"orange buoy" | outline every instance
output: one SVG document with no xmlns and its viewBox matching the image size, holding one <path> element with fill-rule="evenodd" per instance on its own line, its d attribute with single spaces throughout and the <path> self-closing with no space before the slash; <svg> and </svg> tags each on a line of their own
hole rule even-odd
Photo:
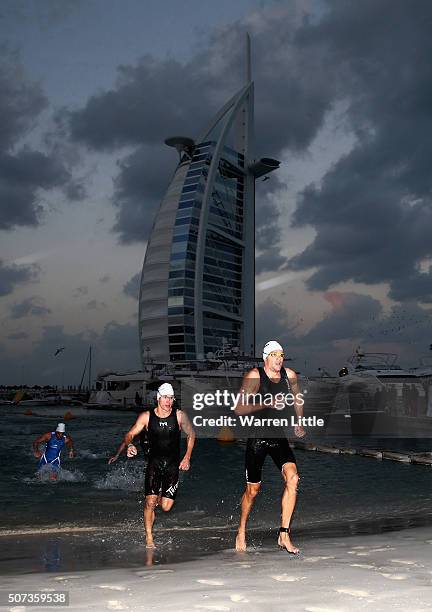
<svg viewBox="0 0 432 612">
<path fill-rule="evenodd" d="M 217 441 L 220 443 L 231 443 L 235 441 L 235 437 L 233 432 L 229 427 L 225 426 L 223 427 L 222 427 L 217 436 Z"/>
<path fill-rule="evenodd" d="M 32 410 L 28 408 L 24 413 L 24 415 L 29 416 L 33 415 L 33 414 Z"/>
<path fill-rule="evenodd" d="M 64 415 L 63 419 L 66 420 L 74 419 L 76 417 L 69 411 L 67 411 Z"/>
<path fill-rule="evenodd" d="M 21 401 L 24 397 L 25 395 L 25 391 L 21 390 L 19 391 L 17 391 L 14 397 L 13 401 L 17 403 Z"/>
</svg>

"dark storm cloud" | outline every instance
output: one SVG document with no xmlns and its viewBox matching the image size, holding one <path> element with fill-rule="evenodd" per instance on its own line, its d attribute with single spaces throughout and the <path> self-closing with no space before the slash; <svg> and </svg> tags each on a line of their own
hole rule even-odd
<svg viewBox="0 0 432 612">
<path fill-rule="evenodd" d="M 4 155 L 0 158 L 0 176 L 7 176 L 10 183 L 25 184 L 31 188 L 39 187 L 46 189 L 61 185 L 67 178 L 67 174 L 62 164 L 41 153 L 24 148 L 16 156 Z"/>
<path fill-rule="evenodd" d="M 198 136 L 216 110 L 245 84 L 245 34 L 247 29 L 252 32 L 253 48 L 253 77 L 259 84 L 257 99 L 257 140 L 264 149 L 270 148 L 276 153 L 287 147 L 302 149 L 310 143 L 330 106 L 335 90 L 335 72 L 323 71 L 327 58 L 327 52 L 324 44 L 316 40 L 300 52 L 296 39 L 298 23 L 291 8 L 278 7 L 273 10 L 266 6 L 265 11 L 256 14 L 256 25 L 236 23 L 219 29 L 213 34 L 207 47 L 202 49 L 190 60 L 183 64 L 171 58 L 157 59 L 149 55 L 142 58 L 136 66 L 119 66 L 117 84 L 113 89 L 93 95 L 82 110 L 64 111 L 61 119 L 69 124 L 72 137 L 97 150 L 111 150 L 125 145 L 160 144 L 166 136 L 183 131 L 192 136 Z M 274 78 L 276 73 L 285 77 L 281 79 Z"/>
<path fill-rule="evenodd" d="M 396 301 L 416 300 L 425 303 L 432 303 L 432 271 L 430 266 L 428 273 L 424 272 L 411 271 L 403 281 L 395 282 L 392 283 L 392 287 L 389 296 Z"/>
<path fill-rule="evenodd" d="M 81 111 L 66 111 L 58 118 L 69 123 L 72 137 L 96 150 L 111 150 L 127 145 L 160 145 L 166 136 L 177 133 L 179 129 L 188 134 L 195 135 L 197 125 L 202 125 L 208 118 L 206 106 L 206 97 L 214 93 L 214 84 L 203 68 L 188 64 L 184 66 L 174 59 L 159 60 L 147 55 L 135 66 L 119 66 L 118 71 L 118 80 L 115 87 L 111 90 L 92 96 Z"/>
<path fill-rule="evenodd" d="M 257 346 L 271 338 L 278 339 L 281 343 L 296 347 L 304 347 L 306 352 L 314 351 L 321 346 L 325 346 L 335 348 L 338 341 L 345 340 L 371 344 L 398 344 L 405 347 L 414 344 L 423 344 L 426 349 L 428 335 L 432 321 L 432 309 L 425 309 L 414 303 L 394 305 L 388 312 L 384 312 L 382 305 L 378 300 L 370 296 L 349 292 L 330 291 L 322 295 L 330 306 L 330 310 L 310 330 L 303 334 L 298 332 L 298 322 L 288 315 L 285 308 L 269 299 L 257 307 Z"/>
<path fill-rule="evenodd" d="M 132 299 L 138 300 L 139 296 L 140 283 L 141 277 L 141 272 L 138 273 L 131 277 L 127 283 L 123 287 L 123 293 L 128 296 L 134 298 Z"/>
<path fill-rule="evenodd" d="M 260 274 L 267 271 L 275 271 L 286 263 L 285 257 L 281 256 L 278 247 L 273 247 L 267 249 L 262 253 L 256 257 L 255 262 L 255 271 L 256 275 Z"/>
<path fill-rule="evenodd" d="M 259 180 L 256 184 L 256 199 L 255 222 L 256 226 L 255 239 L 256 246 L 259 253 L 256 257 L 255 270 L 257 275 L 267 271 L 275 272 L 280 268 L 286 266 L 286 258 L 280 255 L 280 249 L 281 234 L 280 223 L 280 208 L 277 203 L 277 194 L 283 187 L 278 178 L 277 173 L 271 175 L 271 182 L 267 181 L 263 182 Z"/>
<path fill-rule="evenodd" d="M 292 366 L 297 370 L 306 370 L 310 373 L 325 365 L 326 370 L 336 373 L 358 346 L 367 347 L 371 351 L 375 350 L 400 353 L 405 367 L 417 365 L 419 352 L 427 352 L 430 343 L 428 339 L 432 321 L 432 309 L 426 309 L 412 303 L 395 305 L 388 312 L 384 312 L 381 303 L 370 296 L 349 292 L 332 291 L 323 295 L 330 306 L 329 312 L 306 333 L 300 333 L 298 323 L 294 318 L 289 316 L 283 306 L 269 299 L 257 307 L 256 327 L 257 337 L 257 355 L 264 343 L 270 339 L 276 339 L 284 346 L 286 353 L 293 358 Z M 347 351 L 346 346 L 352 346 Z"/>
<path fill-rule="evenodd" d="M 328 172 L 319 186 L 311 185 L 301 194 L 294 220 L 296 226 L 311 225 L 317 233 L 314 241 L 300 254 L 292 259 L 290 265 L 297 270 L 315 269 L 307 284 L 314 289 L 325 289 L 341 281 L 352 280 L 369 284 L 387 282 L 390 286 L 390 296 L 398 300 L 416 299 L 425 302 L 431 302 L 432 286 L 430 274 L 419 272 L 419 265 L 432 255 L 432 243 L 429 229 L 432 223 L 431 180 L 429 163 L 432 153 L 432 83 L 427 59 L 432 53 L 430 26 L 432 22 L 432 4 L 422 0 L 413 4 L 398 0 L 343 2 L 335 0 L 329 3 L 329 11 L 318 25 L 303 31 L 299 44 L 306 47 L 317 42 L 326 43 L 333 66 L 340 66 L 345 76 L 343 90 L 349 103 L 347 117 L 357 135 L 357 142 L 351 152 L 344 157 Z"/>
<path fill-rule="evenodd" d="M 26 78 L 17 57 L 4 48 L 0 49 L 3 53 L 0 66 L 0 229 L 8 230 L 18 226 L 36 226 L 41 222 L 43 213 L 43 192 L 60 187 L 72 201 L 83 197 L 83 189 L 79 182 L 73 179 L 65 159 L 54 149 L 47 152 L 36 151 L 22 143 L 35 126 L 41 112 L 49 105 L 39 85 L 31 82 Z"/>
<path fill-rule="evenodd" d="M 3 48 L 1 50 L 5 55 L 0 62 L 0 211 L 0 229 L 8 229 L 16 225 L 36 225 L 43 209 L 36 200 L 34 175 L 31 170 L 32 165 L 29 161 L 29 152 L 17 156 L 9 153 L 19 139 L 26 135 L 34 125 L 35 119 L 47 105 L 47 101 L 39 86 L 26 80 L 16 57 Z M 25 180 L 30 177 L 29 183 Z"/>
<path fill-rule="evenodd" d="M 314 349 L 320 345 L 327 346 L 339 340 L 346 339 L 362 339 L 374 329 L 386 323 L 381 318 L 383 309 L 381 303 L 370 296 L 349 292 L 340 292 L 335 291 L 324 294 L 325 299 L 331 307 L 330 311 L 306 333 L 302 334 L 298 332 L 299 322 L 287 313 L 285 308 L 269 299 L 259 306 L 257 310 L 257 331 L 260 341 L 264 342 L 272 337 L 279 340 L 283 345 L 306 348 L 310 352 L 312 345 Z"/>
<path fill-rule="evenodd" d="M 299 336 L 297 332 L 298 322 L 293 316 L 289 314 L 285 308 L 269 298 L 257 306 L 256 313 L 256 343 L 257 355 L 262 354 L 262 347 L 270 340 L 275 340 L 284 346 L 296 346 L 299 342 Z"/>
<path fill-rule="evenodd" d="M 38 193 L 39 189 L 49 190 L 56 187 L 60 187 L 68 181 L 69 175 L 62 163 L 51 157 L 39 152 L 28 150 L 22 150 L 15 155 L 0 155 L 0 208 L 1 212 L 0 221 L 0 229 L 6 230 L 20 225 L 34 226 L 40 223 L 43 212 Z"/>
<path fill-rule="evenodd" d="M 25 299 L 18 303 L 13 304 L 10 310 L 12 319 L 18 319 L 23 318 L 29 316 L 35 316 L 42 317 L 52 313 L 52 311 L 44 305 L 42 298 L 36 296 L 32 296 Z"/>
<path fill-rule="evenodd" d="M 245 83 L 245 26 L 237 23 L 218 30 L 211 39 L 207 47 L 202 49 L 188 62 L 181 64 L 173 59 L 156 59 L 147 55 L 135 66 L 121 66 L 118 72 L 118 81 L 112 89 L 92 96 L 84 107 L 77 111 L 64 111 L 59 117 L 59 124 L 68 125 L 73 139 L 99 151 L 108 151 L 129 145 L 138 148 L 120 163 L 120 171 L 115 183 L 114 203 L 120 208 L 115 228 L 123 243 L 147 240 L 156 208 L 167 187 L 177 160 L 176 154 L 160 147 L 165 137 L 180 133 L 197 138 L 218 108 Z M 325 70 L 326 58 L 321 43 L 314 43 L 310 49 L 298 51 L 295 40 L 296 21 L 290 8 L 277 7 L 272 9 L 267 8 L 255 17 L 256 26 L 248 26 L 252 32 L 254 56 L 254 76 L 259 84 L 256 106 L 257 156 L 266 155 L 278 156 L 285 147 L 300 150 L 309 145 L 331 104 L 335 89 L 335 79 L 329 68 Z M 257 227 L 272 234 L 272 244 L 276 247 L 279 237 L 276 226 L 279 212 L 273 206 L 270 221 L 261 214 Z M 271 269 L 272 261 L 269 255 L 259 265 L 261 270 Z M 279 266 L 281 257 L 275 253 L 274 264 Z M 265 184 L 269 192 L 276 188 L 276 180 L 273 186 Z"/>
<path fill-rule="evenodd" d="M 138 336 L 136 324 L 120 324 L 114 321 L 110 321 L 105 327 L 100 340 L 103 347 L 108 350 L 127 350 L 136 351 L 137 356 L 138 358 Z"/>
<path fill-rule="evenodd" d="M 302 338 L 302 342 L 309 345 L 331 343 L 343 339 L 348 339 L 363 338 L 367 334 L 381 314 L 383 309 L 381 303 L 377 300 L 367 295 L 362 295 L 351 292 L 339 292 L 335 291 L 324 294 L 324 298 L 331 304 L 332 310 L 320 321 Z"/>
<path fill-rule="evenodd" d="M 35 265 L 23 265 L 19 266 L 15 265 L 10 265 L 4 264 L 0 259 L 0 296 L 8 295 L 13 292 L 15 286 L 35 281 L 38 277 L 39 273 L 39 268 Z"/>
<path fill-rule="evenodd" d="M 121 242 L 126 243 L 143 241 L 148 238 L 160 200 L 169 181 L 170 173 L 173 174 L 177 161 L 177 154 L 166 147 L 155 146 L 151 148 L 147 146 L 142 146 L 118 163 L 121 170 L 115 181 L 114 205 L 119 209 L 114 229 L 119 235 Z"/>
<path fill-rule="evenodd" d="M 323 124 L 328 112 L 340 101 L 345 106 L 344 126 L 356 135 L 355 147 L 329 170 L 319 185 L 309 185 L 299 197 L 294 222 L 295 226 L 311 226 L 317 234 L 312 243 L 289 263 L 294 269 L 312 271 L 308 287 L 323 290 L 343 281 L 390 284 L 391 297 L 430 301 L 430 277 L 418 271 L 421 263 L 431 255 L 432 243 L 427 232 L 432 220 L 430 162 L 432 155 L 432 83 L 430 75 L 432 4 L 426 0 L 408 4 L 405 0 L 327 0 L 319 18 L 300 20 L 289 3 L 267 6 L 248 20 L 253 42 L 253 75 L 256 82 L 256 156 L 306 151 Z M 142 58 L 136 66 L 121 66 L 118 81 L 112 89 L 92 96 L 81 110 L 63 113 L 63 124 L 68 124 L 73 139 L 99 151 L 111 150 L 128 145 L 137 149 L 121 163 L 114 198 L 119 211 L 115 229 L 123 242 L 147 239 L 155 208 L 166 188 L 175 162 L 162 160 L 159 145 L 167 135 L 179 133 L 196 136 L 215 111 L 244 81 L 244 24 L 238 22 L 215 31 L 207 47 L 202 47 L 192 59 L 183 64 L 171 59 Z M 260 214 L 260 203 L 269 208 L 269 199 L 257 194 L 257 246 L 262 252 L 256 266 L 262 271 L 282 266 L 278 217 L 285 211 L 272 208 L 269 215 Z M 268 194 L 277 193 L 275 183 Z M 265 254 L 270 239 L 273 248 Z"/>
<path fill-rule="evenodd" d="M 27 133 L 34 125 L 35 119 L 47 105 L 47 100 L 38 84 L 29 82 L 25 77 L 16 55 L 12 54 L 4 46 L 0 48 L 2 55 L 0 62 L 0 151 L 4 152 L 14 145 L 18 139 Z"/>
</svg>

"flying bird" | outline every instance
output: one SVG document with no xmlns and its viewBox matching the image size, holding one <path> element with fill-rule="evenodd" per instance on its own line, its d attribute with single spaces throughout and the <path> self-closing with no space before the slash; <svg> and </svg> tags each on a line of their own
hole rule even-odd
<svg viewBox="0 0 432 612">
<path fill-rule="evenodd" d="M 64 349 L 65 351 L 65 347 L 60 347 L 58 348 L 57 348 L 54 354 L 54 356 L 56 356 L 62 352 Z"/>
</svg>

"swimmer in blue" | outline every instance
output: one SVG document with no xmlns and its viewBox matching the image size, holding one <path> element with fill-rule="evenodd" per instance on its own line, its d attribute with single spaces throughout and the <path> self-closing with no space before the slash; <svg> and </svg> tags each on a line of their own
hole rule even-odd
<svg viewBox="0 0 432 612">
<path fill-rule="evenodd" d="M 46 465 L 49 465 L 51 469 L 51 479 L 54 480 L 57 478 L 58 472 L 61 466 L 60 458 L 61 452 L 66 444 L 69 448 L 69 458 L 75 458 L 75 453 L 72 438 L 65 434 L 65 423 L 59 423 L 55 432 L 48 432 L 36 439 L 33 443 L 34 456 L 39 459 L 38 469 L 40 469 Z M 46 443 L 45 449 L 43 453 L 39 450 L 39 444 Z"/>
</svg>

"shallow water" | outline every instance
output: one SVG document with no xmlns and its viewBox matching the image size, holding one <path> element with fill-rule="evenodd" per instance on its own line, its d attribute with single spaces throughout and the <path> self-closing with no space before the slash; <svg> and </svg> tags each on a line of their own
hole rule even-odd
<svg viewBox="0 0 432 612">
<path fill-rule="evenodd" d="M 57 483 L 34 473 L 37 463 L 30 446 L 35 437 L 54 428 L 66 410 L 51 408 L 48 414 L 37 408 L 40 416 L 2 413 L 0 455 L 2 469 L 0 477 L 0 506 L 2 510 L 2 532 L 16 538 L 30 531 L 48 534 L 60 527 L 70 532 L 75 528 L 89 527 L 89 541 L 105 530 L 108 546 L 120 551 L 123 539 L 142 546 L 143 489 L 145 463 L 141 456 L 130 461 L 123 457 L 109 467 L 108 460 L 135 419 L 133 413 L 93 412 L 73 408 L 75 418 L 67 422 L 67 431 L 73 438 L 77 453 L 76 459 L 69 460 L 63 452 L 63 468 Z M 339 456 L 297 450 L 296 454 L 300 476 L 299 494 L 294 526 L 303 535 L 350 533 L 362 528 L 371 531 L 426 522 L 432 517 L 432 472 L 429 466 L 410 465 L 355 456 Z M 175 557 L 176 541 L 181 542 L 180 550 L 187 550 L 187 541 L 192 540 L 191 552 L 210 550 L 230 542 L 238 520 L 240 499 L 244 484 L 244 443 L 222 445 L 211 439 L 197 440 L 190 471 L 181 474 L 179 492 L 173 511 L 158 519 L 155 530 Z M 280 474 L 269 457 L 264 467 L 262 491 L 258 497 L 248 525 L 259 540 L 279 525 L 281 482 Z M 382 446 L 404 450 L 430 450 L 428 441 L 385 441 Z M 362 439 L 351 442 L 353 446 L 379 446 L 379 441 Z M 76 531 L 74 537 L 77 543 L 85 537 Z M 7 552 L 2 545 L 2 559 Z"/>
<path fill-rule="evenodd" d="M 52 526 L 61 522 L 81 526 L 121 525 L 125 520 L 140 522 L 141 517 L 145 463 L 141 454 L 137 459 L 127 460 L 124 456 L 109 467 L 107 461 L 134 420 L 134 414 L 105 412 L 89 413 L 80 409 L 74 409 L 75 418 L 67 423 L 67 430 L 74 440 L 78 456 L 70 461 L 63 452 L 63 467 L 57 482 L 50 481 L 47 473 L 35 474 L 36 461 L 32 455 L 31 443 L 35 437 L 53 428 L 63 414 L 37 416 L 3 415 L 0 457 L 3 468 L 0 481 L 0 500 L 3 510 L 2 528 Z M 409 512 L 431 512 L 432 473 L 428 466 L 415 466 L 354 456 L 337 456 L 296 450 L 300 479 L 297 522 L 301 526 L 316 525 L 328 522 L 398 516 Z M 239 499 L 244 485 L 244 443 L 223 445 L 209 439 L 196 441 L 191 470 L 180 477 L 180 490 L 176 504 L 176 512 L 165 517 L 167 523 L 188 525 L 192 519 L 196 525 L 231 526 L 237 521 Z M 278 515 L 282 479 L 269 457 L 264 468 L 262 491 L 256 502 L 256 509 L 251 518 L 251 525 L 266 527 L 274 525 Z M 420 441 L 384 440 L 385 448 L 420 450 L 425 448 Z M 381 447 L 378 440 L 357 439 L 355 445 Z"/>
</svg>

